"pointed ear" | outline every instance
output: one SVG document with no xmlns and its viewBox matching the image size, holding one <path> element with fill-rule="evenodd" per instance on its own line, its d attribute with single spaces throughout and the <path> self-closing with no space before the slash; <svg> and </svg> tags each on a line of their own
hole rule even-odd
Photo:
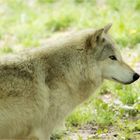
<svg viewBox="0 0 140 140">
<path fill-rule="evenodd" d="M 87 37 L 85 47 L 87 51 L 89 49 L 95 47 L 96 44 L 100 38 L 100 37 L 102 34 L 104 30 L 104 28 L 100 28 L 102 29 L 99 29 L 95 31 L 93 32 L 95 33 L 93 33 Z"/>
<path fill-rule="evenodd" d="M 110 29 L 112 25 L 112 23 L 108 24 L 104 27 L 104 33 L 108 33 L 108 32 Z"/>
<path fill-rule="evenodd" d="M 104 28 L 102 28 L 97 30 L 96 30 L 92 37 L 93 37 L 93 41 L 97 42 L 100 38 L 100 37 L 102 34 L 104 30 Z"/>
</svg>

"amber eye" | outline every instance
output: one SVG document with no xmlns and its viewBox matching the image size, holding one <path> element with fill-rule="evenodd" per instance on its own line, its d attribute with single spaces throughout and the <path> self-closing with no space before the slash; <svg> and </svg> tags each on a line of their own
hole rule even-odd
<svg viewBox="0 0 140 140">
<path fill-rule="evenodd" d="M 113 55 L 108 57 L 112 60 L 117 60 L 116 56 Z"/>
</svg>

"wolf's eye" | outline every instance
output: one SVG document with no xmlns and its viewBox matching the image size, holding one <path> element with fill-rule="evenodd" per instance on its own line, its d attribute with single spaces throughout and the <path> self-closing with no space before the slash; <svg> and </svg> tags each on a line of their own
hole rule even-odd
<svg viewBox="0 0 140 140">
<path fill-rule="evenodd" d="M 117 60 L 116 56 L 113 55 L 108 57 L 112 60 Z"/>
</svg>

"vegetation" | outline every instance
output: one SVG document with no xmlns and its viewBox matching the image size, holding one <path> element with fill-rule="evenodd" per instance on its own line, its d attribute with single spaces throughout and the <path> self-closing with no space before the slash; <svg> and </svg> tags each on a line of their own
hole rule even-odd
<svg viewBox="0 0 140 140">
<path fill-rule="evenodd" d="M 87 28 L 99 28 L 111 22 L 113 23 L 111 33 L 119 47 L 121 48 L 127 60 L 134 68 L 140 58 L 139 48 L 140 44 L 140 7 L 140 0 L 71 0 L 0 0 L 0 54 L 9 53 L 17 51 L 27 47 L 40 47 L 48 37 L 57 32 L 62 32 L 66 30 L 71 30 Z M 134 140 L 140 139 L 140 120 L 137 118 L 140 118 L 140 97 L 139 92 L 140 82 L 127 86 L 125 86 L 111 82 L 106 82 L 97 93 L 86 102 L 75 110 L 69 118 L 68 116 L 66 123 L 68 135 L 62 133 L 58 135 L 53 136 L 52 139 L 62 139 L 72 140 L 70 139 L 82 140 L 86 139 L 91 140 L 101 139 Z"/>
</svg>

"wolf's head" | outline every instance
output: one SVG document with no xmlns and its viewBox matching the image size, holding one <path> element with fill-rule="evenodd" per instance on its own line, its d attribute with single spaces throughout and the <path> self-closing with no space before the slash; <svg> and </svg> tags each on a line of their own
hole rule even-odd
<svg viewBox="0 0 140 140">
<path fill-rule="evenodd" d="M 139 77 L 139 75 L 126 64 L 123 60 L 119 51 L 112 40 L 108 34 L 108 32 L 111 26 L 111 23 L 103 28 L 95 31 L 94 34 L 90 35 L 90 36 L 87 41 L 87 50 L 89 49 L 93 50 L 94 56 L 99 67 L 99 70 L 101 70 L 101 74 L 103 79 L 107 79 L 116 81 L 124 84 L 128 84 L 132 83 L 138 79 Z"/>
</svg>

